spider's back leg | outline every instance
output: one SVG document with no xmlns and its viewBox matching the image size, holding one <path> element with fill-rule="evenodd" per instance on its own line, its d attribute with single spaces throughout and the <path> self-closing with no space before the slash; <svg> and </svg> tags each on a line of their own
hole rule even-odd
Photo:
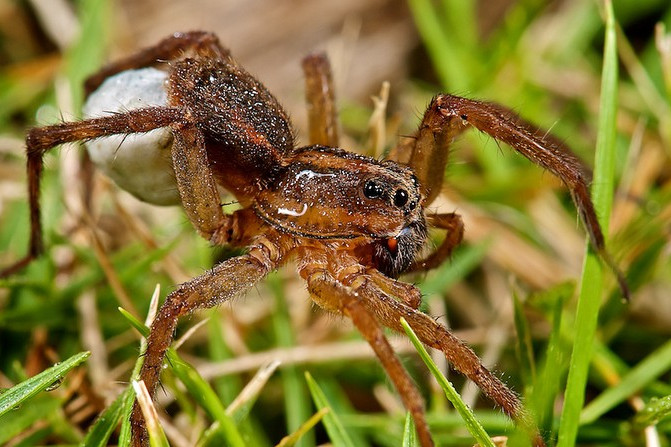
<svg viewBox="0 0 671 447">
<path fill-rule="evenodd" d="M 167 126 L 183 118 L 183 113 L 180 109 L 165 107 L 151 107 L 108 116 L 75 122 L 65 123 L 31 129 L 26 138 L 27 158 L 28 195 L 31 224 L 29 250 L 25 257 L 0 271 L 0 277 L 8 276 L 17 272 L 26 266 L 43 252 L 43 246 L 40 209 L 39 203 L 43 156 L 49 149 L 64 143 L 91 139 L 107 135 L 147 132 L 154 129 Z"/>
<path fill-rule="evenodd" d="M 89 77 L 85 82 L 85 92 L 87 96 L 96 89 L 109 77 L 126 70 L 147 67 L 158 63 L 172 60 L 182 57 L 188 52 L 192 52 L 199 56 L 220 59 L 230 59 L 230 52 L 220 44 L 217 36 L 210 32 L 198 31 L 176 33 L 162 40 L 155 45 L 143 49 L 132 55 L 107 65 Z"/>
<path fill-rule="evenodd" d="M 302 64 L 305 77 L 306 93 L 306 103 L 308 111 L 309 133 L 309 140 L 312 145 L 316 144 L 333 147 L 337 147 L 339 143 L 338 132 L 338 123 L 333 82 L 331 68 L 328 59 L 324 53 L 308 55 L 303 59 Z"/>
</svg>

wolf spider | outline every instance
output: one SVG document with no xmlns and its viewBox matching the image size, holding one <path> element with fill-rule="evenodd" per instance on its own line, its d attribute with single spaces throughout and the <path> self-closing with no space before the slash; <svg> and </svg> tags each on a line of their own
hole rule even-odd
<svg viewBox="0 0 671 447">
<path fill-rule="evenodd" d="M 470 348 L 432 318 L 418 310 L 422 296 L 415 286 L 395 280 L 402 272 L 431 269 L 447 258 L 462 238 L 463 224 L 458 214 L 427 214 L 425 210 L 440 192 L 450 144 L 457 135 L 472 126 L 509 146 L 560 178 L 570 190 L 594 248 L 616 273 L 626 296 L 625 281 L 608 255 L 588 190 L 588 176 L 577 158 L 561 142 L 532 126 L 502 106 L 444 94 L 433 97 L 415 136 L 394 149 L 386 160 L 381 161 L 338 149 L 337 125 L 329 64 L 323 55 L 308 56 L 303 62 L 309 110 L 310 146 L 296 148 L 286 113 L 263 85 L 239 66 L 211 32 L 177 33 L 144 50 L 103 68 L 85 82 L 87 96 L 98 89 L 105 94 L 116 94 L 106 82 L 128 82 L 123 77 L 156 65 L 149 77 L 159 74 L 150 84 L 168 93 L 162 104 L 120 111 L 84 120 L 31 129 L 26 138 L 31 230 L 28 256 L 4 271 L 4 275 L 17 271 L 43 252 L 39 204 L 39 188 L 44 152 L 62 143 L 91 140 L 113 135 L 124 135 L 122 143 L 113 143 L 113 157 L 101 162 L 121 186 L 149 202 L 179 201 L 198 233 L 215 245 L 227 244 L 246 248 L 246 253 L 225 261 L 170 293 L 152 324 L 140 377 L 153 397 L 158 384 L 161 367 L 179 318 L 199 309 L 215 306 L 249 290 L 269 273 L 293 258 L 313 300 L 326 310 L 348 316 L 374 350 L 412 416 L 422 446 L 433 445 L 420 395 L 387 340 L 382 327 L 402 331 L 400 320 L 403 316 L 425 344 L 441 351 L 454 368 L 472 380 L 513 419 L 528 430 L 536 445 L 545 445 L 517 395 L 485 367 Z M 134 184 L 134 177 L 154 178 L 151 162 L 141 167 L 142 175 L 125 175 L 122 154 L 128 136 L 161 128 L 169 129 L 171 162 L 166 163 L 168 183 L 153 188 L 179 191 L 172 199 L 153 196 L 145 184 Z M 444 241 L 425 259 L 417 259 L 427 237 L 427 223 L 447 231 Z M 132 415 L 133 443 L 143 446 L 147 441 L 143 417 L 136 402 Z M 233 194 L 242 208 L 228 215 L 221 210 L 218 186 Z M 146 139 L 144 149 L 124 154 L 137 163 L 158 144 Z"/>
</svg>

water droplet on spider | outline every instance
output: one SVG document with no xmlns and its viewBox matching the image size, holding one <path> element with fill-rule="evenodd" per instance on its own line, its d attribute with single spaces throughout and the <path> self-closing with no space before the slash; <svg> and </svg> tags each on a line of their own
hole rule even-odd
<svg viewBox="0 0 671 447">
<path fill-rule="evenodd" d="M 63 377 L 60 377 L 55 381 L 45 388 L 45 392 L 46 390 L 48 392 L 53 391 L 60 387 L 63 382 Z"/>
</svg>

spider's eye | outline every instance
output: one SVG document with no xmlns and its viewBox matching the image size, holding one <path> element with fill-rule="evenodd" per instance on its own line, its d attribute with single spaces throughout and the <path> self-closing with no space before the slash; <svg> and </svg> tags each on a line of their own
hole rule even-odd
<svg viewBox="0 0 671 447">
<path fill-rule="evenodd" d="M 408 192 L 404 189 L 400 189 L 395 192 L 393 200 L 394 205 L 398 207 L 403 207 L 407 202 L 409 198 Z"/>
<path fill-rule="evenodd" d="M 369 199 L 375 199 L 381 197 L 383 193 L 383 187 L 375 182 L 370 180 L 365 183 L 363 188 L 363 192 L 365 197 Z"/>
</svg>

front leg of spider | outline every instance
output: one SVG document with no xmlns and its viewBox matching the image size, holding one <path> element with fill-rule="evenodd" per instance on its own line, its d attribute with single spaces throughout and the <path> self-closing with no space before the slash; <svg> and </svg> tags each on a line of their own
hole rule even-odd
<svg viewBox="0 0 671 447">
<path fill-rule="evenodd" d="M 442 186 L 450 145 L 457 136 L 471 126 L 499 141 L 503 142 L 534 163 L 550 171 L 564 183 L 570 192 L 589 237 L 592 247 L 615 275 L 624 298 L 628 300 L 630 294 L 626 279 L 606 248 L 603 234 L 590 196 L 588 184 L 590 174 L 581 162 L 564 143 L 547 132 L 527 122 L 507 108 L 495 103 L 479 101 L 447 94 L 435 96 L 424 115 L 416 135 L 391 151 L 390 158 L 411 167 L 417 175 L 425 199 L 424 207 L 428 207 L 437 196 Z"/>
<path fill-rule="evenodd" d="M 306 280 L 309 291 L 314 301 L 324 309 L 349 317 L 370 345 L 397 389 L 404 405 L 413 418 L 420 442 L 423 447 L 428 447 L 434 445 L 424 413 L 423 401 L 412 380 L 395 354 L 376 318 L 367 310 L 358 295 L 358 290 L 364 282 L 375 282 L 362 266 L 355 263 L 347 265 L 336 265 L 342 279 L 337 279 L 334 275 L 334 258 L 328 262 L 320 262 L 318 257 L 314 257 L 303 251 L 304 264 L 300 270 L 301 276 Z"/>
<path fill-rule="evenodd" d="M 215 306 L 247 292 L 280 264 L 286 251 L 279 241 L 278 235 L 272 233 L 262 237 L 258 237 L 249 249 L 247 254 L 227 260 L 200 276 L 182 285 L 168 296 L 156 315 L 151 327 L 139 380 L 143 380 L 151 397 L 155 395 L 163 362 L 173 337 L 179 318 L 197 310 Z M 136 401 L 131 417 L 133 445 L 137 447 L 146 446 L 148 441 L 144 417 Z M 258 225 L 258 222 L 249 222 L 250 225 Z"/>
<path fill-rule="evenodd" d="M 518 395 L 483 365 L 479 358 L 471 348 L 428 315 L 411 308 L 398 300 L 390 296 L 370 282 L 360 283 L 354 289 L 363 306 L 370 314 L 374 315 L 381 324 L 402 334 L 403 330 L 399 319 L 404 318 L 423 343 L 442 352 L 451 366 L 474 382 L 480 389 L 521 427 L 529 432 L 533 440 L 535 446 L 544 446 L 545 444 L 537 429 L 532 417 L 527 411 Z"/>
<path fill-rule="evenodd" d="M 303 250 L 299 256 L 305 259 L 300 270 L 301 276 L 308 282 L 308 289 L 316 303 L 327 310 L 348 316 L 370 345 L 397 389 L 405 406 L 413 417 L 421 445 L 425 447 L 434 445 L 426 421 L 422 399 L 409 376 L 398 360 L 382 331 L 380 324 L 403 334 L 400 319 L 405 318 L 423 343 L 442 352 L 453 367 L 473 381 L 490 398 L 500 406 L 521 427 L 528 431 L 536 447 L 546 446 L 531 416 L 524 407 L 518 395 L 512 391 L 483 365 L 477 355 L 463 342 L 429 316 L 407 305 L 397 296 L 392 296 L 372 278 L 363 265 L 358 264 L 356 259 L 344 257 L 320 257 Z M 388 284 L 395 281 L 387 277 Z"/>
</svg>

